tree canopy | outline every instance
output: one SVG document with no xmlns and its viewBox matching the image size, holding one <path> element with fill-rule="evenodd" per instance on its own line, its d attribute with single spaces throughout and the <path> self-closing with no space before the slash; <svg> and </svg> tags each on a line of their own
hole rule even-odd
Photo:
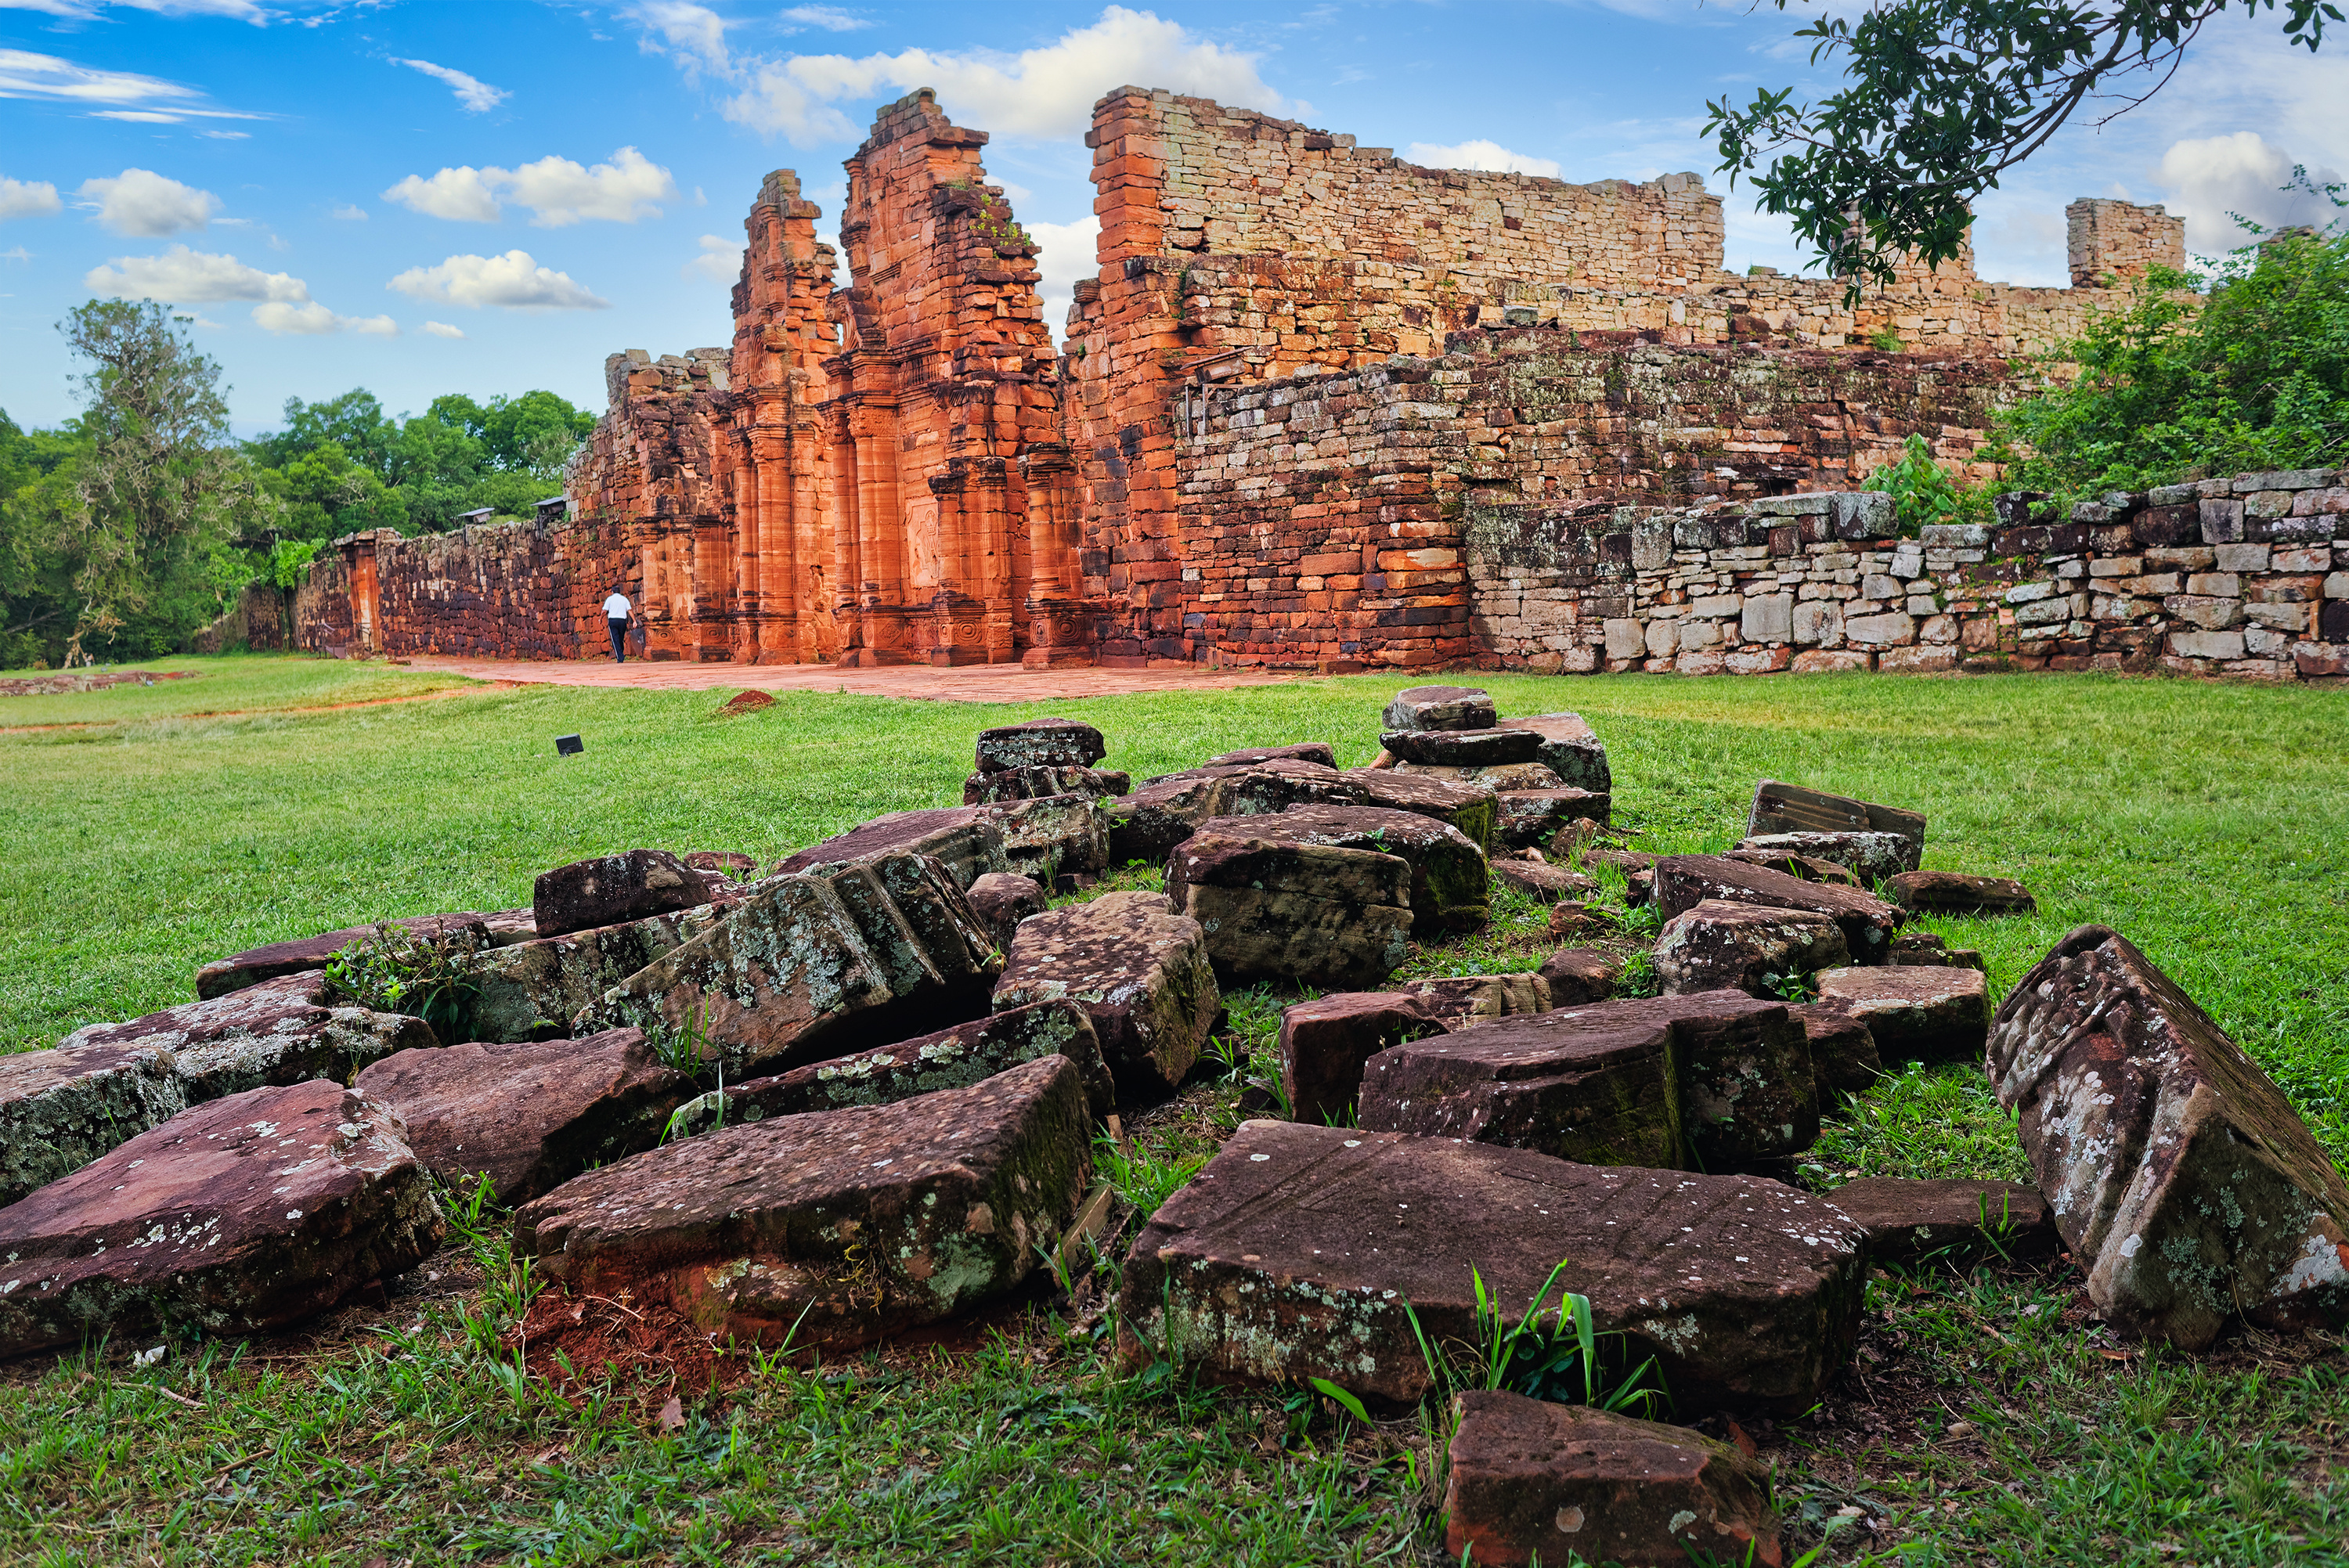
<svg viewBox="0 0 2349 1568">
<path fill-rule="evenodd" d="M 460 393 L 440 397 L 420 416 L 394 417 L 364 387 L 317 402 L 287 399 L 282 428 L 245 443 L 231 439 L 219 365 L 194 348 L 182 317 L 162 305 L 109 301 L 78 306 L 59 327 L 88 368 L 78 380 L 82 410 L 53 430 L 26 430 L 0 409 L 0 667 L 150 656 L 175 649 L 257 578 L 291 589 L 324 543 L 347 532 L 388 527 L 408 534 L 446 529 L 468 511 L 525 516 L 533 501 L 563 489 L 566 469 L 595 418 L 545 389 L 479 400 Z"/>
<path fill-rule="evenodd" d="M 2210 275 L 2158 272 L 2142 282 L 2129 308 L 2100 318 L 2053 356 L 2042 386 L 2002 415 L 1997 432 L 2006 442 L 2010 484 L 2077 496 L 2240 472 L 2326 466 L 2349 462 L 2349 235 L 2291 231 L 2236 251 Z"/>
<path fill-rule="evenodd" d="M 1811 42 L 1814 63 L 1841 56 L 1847 62 L 1845 86 L 1817 104 L 1795 104 L 1792 88 L 1760 90 L 1744 108 L 1724 98 L 1710 103 L 1706 133 L 1716 138 L 1723 172 L 1750 178 L 1765 211 L 1787 216 L 1833 276 L 1888 281 L 1904 252 L 1934 264 L 1959 254 L 1977 196 L 1998 186 L 2002 174 L 2035 153 L 2091 99 L 2108 98 L 2119 113 L 2159 91 L 2204 26 L 2228 10 L 2230 0 L 1889 0 L 1852 19 L 1828 15 L 1794 34 Z M 2343 13 L 2329 0 L 2234 0 L 2240 11 L 2282 10 L 2287 38 L 2313 51 Z"/>
</svg>

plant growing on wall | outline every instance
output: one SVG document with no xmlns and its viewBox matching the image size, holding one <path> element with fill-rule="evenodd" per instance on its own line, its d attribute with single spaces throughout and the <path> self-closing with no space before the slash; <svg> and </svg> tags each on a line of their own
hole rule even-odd
<svg viewBox="0 0 2349 1568">
<path fill-rule="evenodd" d="M 1957 521 L 1964 505 L 1963 492 L 1934 459 L 1930 447 L 1920 435 L 1911 434 L 1906 439 L 1900 458 L 1873 472 L 1862 487 L 1866 490 L 1892 496 L 1896 517 L 1903 535 L 1914 537 L 1923 526 Z"/>
</svg>

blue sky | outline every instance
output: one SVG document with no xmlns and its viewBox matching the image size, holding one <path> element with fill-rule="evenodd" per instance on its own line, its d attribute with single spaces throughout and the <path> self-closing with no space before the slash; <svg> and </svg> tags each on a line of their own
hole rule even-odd
<svg viewBox="0 0 2349 1568">
<path fill-rule="evenodd" d="M 1055 327 L 1074 278 L 1092 271 L 1086 124 L 1093 98 L 1122 82 L 1174 88 L 1281 113 L 1430 163 L 1522 169 L 1581 181 L 1695 170 L 1723 190 L 1701 129 L 1706 98 L 1772 86 L 1828 87 L 1788 36 L 1813 11 L 1661 0 L 1127 6 L 688 3 L 313 4 L 286 0 L 0 0 L 0 405 L 24 424 L 50 424 L 73 410 L 57 319 L 93 293 L 167 298 L 198 315 L 197 339 L 224 365 L 240 435 L 272 428 L 284 400 L 368 387 L 394 411 L 420 409 L 440 392 L 512 393 L 543 386 L 600 410 L 605 355 L 725 344 L 743 215 L 766 170 L 795 167 L 831 230 L 843 191 L 841 167 L 881 103 L 927 84 L 957 122 L 994 132 L 986 161 L 1044 248 Z M 2229 209 L 2280 222 L 2309 217 L 2274 190 L 2292 162 L 2349 169 L 2349 39 L 2318 58 L 2286 47 L 2273 17 L 2217 21 L 2165 93 L 2100 129 L 2080 122 L 1980 207 L 1975 238 L 1982 275 L 2033 284 L 2064 281 L 2063 204 L 2078 194 L 2168 201 L 2205 251 L 2230 243 Z M 1782 225 L 1730 194 L 1728 264 L 1799 264 Z"/>
</svg>

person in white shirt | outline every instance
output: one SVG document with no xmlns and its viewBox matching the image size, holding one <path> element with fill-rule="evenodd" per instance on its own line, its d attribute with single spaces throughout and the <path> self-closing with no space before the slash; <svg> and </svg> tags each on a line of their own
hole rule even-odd
<svg viewBox="0 0 2349 1568">
<path fill-rule="evenodd" d="M 615 661 L 624 664 L 626 637 L 633 616 L 633 607 L 624 590 L 624 584 L 615 584 L 603 607 L 607 622 Z"/>
</svg>

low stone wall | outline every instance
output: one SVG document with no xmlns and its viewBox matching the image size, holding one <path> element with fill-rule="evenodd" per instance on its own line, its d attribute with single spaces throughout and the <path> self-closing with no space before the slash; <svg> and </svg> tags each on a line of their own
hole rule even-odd
<svg viewBox="0 0 2349 1568">
<path fill-rule="evenodd" d="M 1926 527 L 1917 538 L 1899 538 L 1888 497 L 1858 493 L 1795 495 L 1699 508 L 1475 506 L 1465 533 L 1476 663 L 1553 672 L 1663 670 L 1692 674 L 1844 670 L 2108 669 L 2333 682 L 2349 680 L 2349 486 L 2340 469 L 2240 475 L 2103 499 L 2058 520 L 2045 501 L 2023 493 L 1999 498 L 1999 525 Z"/>
<path fill-rule="evenodd" d="M 409 539 L 386 530 L 347 536 L 315 562 L 295 597 L 296 643 L 305 649 L 337 656 L 423 654 L 532 659 L 596 657 L 609 650 L 600 603 L 616 583 L 642 604 L 642 550 L 629 548 L 620 523 L 574 521 L 543 526 L 529 522 L 478 527 Z"/>
</svg>

